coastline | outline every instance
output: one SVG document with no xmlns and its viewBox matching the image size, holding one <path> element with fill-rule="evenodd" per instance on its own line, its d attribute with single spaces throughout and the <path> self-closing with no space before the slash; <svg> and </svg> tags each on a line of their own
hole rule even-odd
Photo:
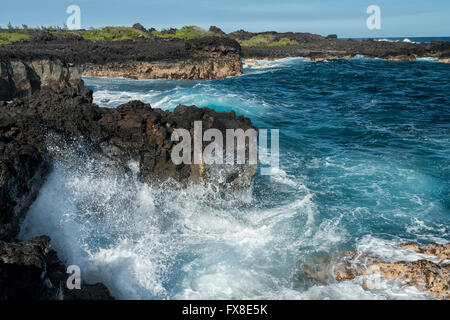
<svg viewBox="0 0 450 320">
<path fill-rule="evenodd" d="M 436 57 L 429 56 L 410 58 L 398 57 L 382 58 L 372 57 L 368 57 L 361 55 L 357 55 L 353 56 L 325 56 L 313 57 L 301 56 L 291 57 L 277 58 L 269 57 L 265 58 L 255 57 L 242 57 L 242 63 L 250 65 L 249 67 L 253 67 L 251 65 L 259 66 L 258 61 L 268 61 L 272 62 L 281 61 L 285 59 L 308 59 L 312 62 L 318 62 L 326 60 L 347 60 L 360 58 L 363 59 L 378 59 L 388 61 L 406 61 L 410 62 L 419 61 L 426 61 L 444 63 L 450 63 L 450 59 L 446 58 L 440 59 Z"/>
<path fill-rule="evenodd" d="M 127 162 L 130 157 L 140 165 L 143 181 L 150 182 L 173 178 L 181 183 L 207 181 L 204 167 L 189 166 L 177 167 L 169 163 L 167 156 L 173 145 L 169 140 L 170 133 L 178 126 L 188 128 L 194 120 L 203 121 L 206 128 L 214 125 L 223 130 L 228 125 L 249 128 L 252 124 L 249 118 L 239 117 L 233 112 L 221 113 L 203 108 L 180 106 L 173 112 L 162 111 L 138 101 L 132 101 L 115 109 L 100 108 L 92 103 L 92 92 L 84 88 L 82 76 L 105 77 L 123 77 L 129 79 L 167 79 L 206 80 L 221 79 L 242 74 L 243 64 L 257 66 L 259 60 L 272 61 L 289 58 L 307 58 L 314 62 L 332 59 L 351 59 L 357 56 L 394 61 L 415 61 L 422 58 L 433 58 L 448 64 L 450 43 L 415 44 L 411 43 L 376 43 L 369 41 L 338 40 L 334 38 L 314 37 L 304 46 L 269 47 L 241 46 L 237 41 L 226 38 L 211 37 L 190 41 L 179 40 L 169 41 L 149 40 L 94 44 L 87 42 L 64 42 L 56 40 L 19 43 L 0 48 L 1 73 L 0 92 L 0 132 L 2 151 L 0 196 L 6 207 L 0 230 L 0 271 L 17 283 L 30 283 L 19 290 L 31 290 L 33 299 L 55 299 L 64 298 L 58 290 L 45 287 L 47 280 L 60 286 L 63 281 L 61 274 L 65 267 L 50 247 L 50 239 L 45 237 L 18 243 L 17 231 L 30 206 L 36 198 L 51 169 L 52 161 L 57 158 L 46 149 L 45 143 L 49 132 L 62 141 L 69 141 L 84 137 L 91 141 L 91 152 L 99 158 L 105 158 L 125 172 L 130 172 Z M 105 286 L 98 284 L 84 293 L 87 299 L 112 298 Z M 251 168 L 243 173 L 233 173 L 223 179 L 232 184 L 244 176 L 247 180 L 242 184 L 248 188 L 256 172 Z M 447 270 L 448 265 L 435 265 L 425 268 L 408 265 L 407 274 L 439 272 L 441 267 Z M 338 279 L 348 280 L 355 276 L 347 268 L 339 274 Z M 439 277 L 440 292 L 432 291 L 436 298 L 448 299 Z M 32 269 L 31 279 L 24 279 L 22 270 Z M 2 294 L 11 298 L 21 292 L 7 291 Z M 82 53 L 78 55 L 72 51 L 79 44 Z M 390 272 L 390 266 L 383 265 L 386 275 Z M 143 55 L 132 55 L 132 51 L 142 51 Z M 366 270 L 358 270 L 359 274 L 366 274 Z M 145 51 L 157 47 L 156 51 Z M 413 247 L 417 251 L 426 249 Z"/>
</svg>

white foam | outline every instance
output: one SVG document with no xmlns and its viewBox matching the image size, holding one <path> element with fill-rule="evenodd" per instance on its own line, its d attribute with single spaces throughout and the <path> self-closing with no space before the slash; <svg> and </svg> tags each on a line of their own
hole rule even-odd
<svg viewBox="0 0 450 320">
<path fill-rule="evenodd" d="M 438 62 L 439 60 L 438 58 L 434 57 L 423 57 L 422 58 L 418 58 L 415 60 L 419 61 L 432 62 Z"/>
<path fill-rule="evenodd" d="M 298 63 L 311 62 L 311 59 L 303 57 L 289 57 L 287 58 L 283 58 L 271 60 L 246 59 L 244 65 L 243 64 L 244 69 L 272 69 L 277 68 L 288 67 L 294 64 Z M 248 71 L 250 70 L 245 70 Z"/>
<path fill-rule="evenodd" d="M 160 82 L 161 87 L 154 87 L 152 84 L 148 85 L 147 80 L 132 80 L 135 81 L 143 81 L 142 88 L 138 91 L 131 91 L 115 90 L 115 87 L 107 85 L 108 89 L 101 89 L 94 92 L 94 102 L 102 107 L 116 107 L 131 100 L 139 100 L 150 104 L 154 108 L 159 108 L 165 110 L 171 110 L 180 104 L 189 105 L 195 105 L 199 107 L 211 107 L 224 106 L 223 112 L 233 110 L 239 114 L 251 114 L 255 119 L 262 114 L 271 105 L 254 94 L 238 95 L 227 88 L 217 88 L 207 82 L 188 82 L 176 81 L 176 84 L 166 81 L 169 83 Z M 87 79 L 86 84 L 92 87 L 103 85 L 102 79 L 96 79 L 94 83 Z M 115 85 L 128 85 L 129 80 L 121 80 L 115 79 Z"/>
<path fill-rule="evenodd" d="M 387 240 L 375 237 L 371 235 L 367 235 L 360 240 L 357 245 L 357 252 L 361 254 L 379 258 L 383 261 L 391 262 L 402 261 L 417 261 L 423 259 L 431 261 L 438 263 L 440 262 L 436 257 L 431 255 L 419 253 L 412 250 L 408 249 L 399 248 L 398 245 L 402 242 L 406 241 L 392 240 Z"/>
<path fill-rule="evenodd" d="M 376 39 L 376 41 L 383 42 L 395 42 L 393 40 L 389 40 L 389 39 L 384 38 L 382 39 Z"/>
<path fill-rule="evenodd" d="M 50 176 L 36 201 L 32 206 L 22 226 L 21 237 L 25 239 L 47 233 L 52 239 L 52 244 L 64 262 L 81 266 L 83 280 L 90 282 L 104 282 L 110 289 L 115 297 L 125 299 L 209 298 L 251 298 L 276 296 L 275 290 L 288 290 L 291 284 L 288 270 L 296 267 L 299 238 L 304 238 L 303 233 L 289 227 L 296 218 L 305 219 L 308 226 L 313 224 L 315 211 L 311 195 L 285 206 L 261 210 L 240 193 L 236 197 L 230 194 L 225 198 L 208 186 L 197 185 L 182 189 L 144 185 L 134 178 L 111 172 L 92 161 L 83 161 L 82 170 L 73 170 L 62 164 L 55 164 L 55 170 Z"/>
</svg>

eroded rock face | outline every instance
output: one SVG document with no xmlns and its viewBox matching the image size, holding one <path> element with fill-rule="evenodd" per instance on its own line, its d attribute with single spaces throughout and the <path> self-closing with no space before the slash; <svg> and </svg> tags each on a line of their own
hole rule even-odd
<svg viewBox="0 0 450 320">
<path fill-rule="evenodd" d="M 56 252 L 51 249 L 50 242 L 50 238 L 46 236 L 41 236 L 22 242 L 14 242 L 8 243 L 0 240 L 0 300 L 82 300 L 87 299 L 94 300 L 108 300 L 113 299 L 105 286 L 101 284 L 89 285 L 81 283 L 81 290 L 69 290 L 66 285 L 67 277 L 66 270 L 64 266 L 58 258 Z"/>
<path fill-rule="evenodd" d="M 42 87 L 48 87 L 54 90 L 59 90 L 65 87 L 71 87 L 79 91 L 83 88 L 83 82 L 80 71 L 76 66 L 69 64 L 65 64 L 59 60 L 46 60 L 34 60 L 26 62 L 13 60 L 11 61 L 0 61 L 0 100 L 11 100 L 15 98 L 29 96 L 34 92 L 38 90 Z"/>
<path fill-rule="evenodd" d="M 168 59 L 149 61 L 141 61 L 125 59 L 118 61 L 109 62 L 104 64 L 92 63 L 85 63 L 82 67 L 84 76 L 113 77 L 122 77 L 136 79 L 219 79 L 242 74 L 242 64 L 240 60 L 240 46 L 236 41 L 225 38 L 206 37 L 204 38 L 186 41 L 184 48 L 187 56 Z"/>
<path fill-rule="evenodd" d="M 414 251 L 418 253 L 426 254 L 434 256 L 439 260 L 443 260 L 450 259 L 450 243 L 444 245 L 435 243 L 431 243 L 425 246 L 421 246 L 415 243 L 409 242 L 408 243 L 400 244 L 399 247 L 405 249 L 409 249 Z"/>
<path fill-rule="evenodd" d="M 43 89 L 34 94 L 31 99 L 19 99 L 0 108 L 0 124 L 4 122 L 5 126 L 0 128 L 0 135 L 6 135 L 14 139 L 23 136 L 25 140 L 31 132 L 33 138 L 32 146 L 48 157 L 46 150 L 46 137 L 50 134 L 72 139 L 82 137 L 88 142 L 91 154 L 103 157 L 119 163 L 123 167 L 132 160 L 139 164 L 140 176 L 143 180 L 149 181 L 173 179 L 182 183 L 203 180 L 204 176 L 198 175 L 201 165 L 189 164 L 175 165 L 171 159 L 171 151 L 174 144 L 171 140 L 171 134 L 175 128 L 183 128 L 193 133 L 194 121 L 202 121 L 203 130 L 211 128 L 218 128 L 225 135 L 225 130 L 239 128 L 245 130 L 252 128 L 251 120 L 241 116 L 236 116 L 234 112 L 216 112 L 212 109 L 182 106 L 178 106 L 173 112 L 165 111 L 158 109 L 152 109 L 150 105 L 137 101 L 132 101 L 114 109 L 100 108 L 92 102 L 92 92 L 86 89 L 81 96 L 68 89 L 57 93 L 48 89 Z M 7 119 L 20 119 L 19 123 L 25 123 L 20 127 L 16 126 Z M 240 174 L 234 179 L 225 177 L 226 181 L 232 183 L 237 179 L 242 179 L 245 175 Z M 58 155 L 49 155 L 53 157 Z"/>
<path fill-rule="evenodd" d="M 94 76 L 125 77 L 137 79 L 167 78 L 172 79 L 217 79 L 242 74 L 242 66 L 240 60 L 240 44 L 234 40 L 223 37 L 207 37 L 193 40 L 140 38 L 133 41 L 93 42 L 74 35 L 73 37 L 48 39 L 34 38 L 30 41 L 18 42 L 13 44 L 0 46 L 0 62 L 20 61 L 25 64 L 38 60 L 61 61 L 65 64 L 78 66 L 85 76 Z M 4 86 L 0 83 L 0 88 Z"/>
<path fill-rule="evenodd" d="M 214 33 L 222 35 L 226 35 L 226 34 L 223 30 L 216 26 L 210 26 L 209 31 Z"/>
<path fill-rule="evenodd" d="M 450 267 L 449 258 L 450 244 L 441 245 L 432 243 L 424 247 L 412 243 L 409 243 L 398 246 L 403 249 L 413 250 L 419 253 L 427 254 L 432 256 L 437 260 L 433 261 L 426 259 L 422 259 L 414 261 L 396 261 L 390 262 L 382 261 L 378 258 L 365 255 L 360 255 L 354 252 L 349 252 L 345 253 L 343 259 L 338 262 L 334 267 L 334 273 L 336 281 L 347 281 L 352 280 L 359 276 L 370 275 L 380 275 L 388 279 L 398 281 L 426 292 L 437 299 L 450 299 Z"/>
<path fill-rule="evenodd" d="M 19 227 L 29 207 L 36 197 L 50 171 L 52 160 L 65 157 L 64 148 L 71 148 L 83 141 L 85 147 L 77 151 L 106 163 L 120 170 L 126 171 L 131 160 L 137 163 L 139 168 L 138 176 L 144 181 L 159 182 L 171 179 L 183 183 L 206 181 L 215 178 L 206 165 L 185 164 L 175 165 L 170 158 L 174 144 L 171 140 L 171 134 L 175 128 L 187 129 L 193 137 L 194 121 L 202 121 L 203 130 L 216 128 L 225 134 L 225 130 L 239 128 L 245 130 L 252 128 L 251 120 L 233 113 L 221 113 L 208 109 L 180 105 L 172 112 L 155 109 L 139 101 L 133 101 L 113 109 L 101 108 L 92 103 L 92 90 L 84 89 L 81 93 L 70 87 L 57 92 L 44 87 L 29 98 L 17 99 L 10 103 L 0 103 L 0 299 L 91 299 L 110 298 L 108 291 L 103 285 L 85 285 L 85 291 L 67 291 L 62 284 L 65 280 L 64 267 L 50 247 L 50 238 L 43 237 L 20 243 L 15 242 Z M 222 173 L 217 188 L 221 184 L 235 188 L 242 188 L 249 185 L 256 171 L 256 166 L 244 166 L 238 165 Z"/>
<path fill-rule="evenodd" d="M 206 108 L 179 106 L 172 112 L 155 109 L 139 101 L 132 101 L 115 109 L 101 108 L 92 103 L 92 91 L 84 89 L 81 95 L 73 89 L 67 88 L 59 92 L 45 88 L 33 94 L 31 98 L 21 99 L 0 106 L 0 202 L 1 206 L 0 223 L 0 239 L 13 239 L 17 233 L 18 228 L 29 206 L 35 199 L 51 167 L 52 159 L 64 156 L 60 151 L 49 151 L 48 145 L 62 143 L 62 148 L 71 148 L 71 142 L 79 143 L 82 138 L 86 145 L 84 152 L 103 161 L 111 162 L 116 168 L 127 168 L 131 160 L 138 164 L 140 178 L 147 182 L 165 181 L 169 179 L 183 183 L 217 181 L 208 166 L 197 164 L 173 164 L 170 154 L 175 143 L 171 141 L 171 134 L 175 128 L 184 128 L 193 134 L 194 121 L 202 121 L 203 130 L 215 127 L 225 134 L 225 130 L 239 128 L 245 130 L 252 128 L 251 120 L 240 116 L 236 116 L 234 112 L 222 113 Z M 218 184 L 239 188 L 249 187 L 258 166 L 247 166 L 233 166 L 221 174 Z"/>
<path fill-rule="evenodd" d="M 174 61 L 143 62 L 135 61 L 111 63 L 103 65 L 89 64 L 83 65 L 83 76 L 92 77 L 121 77 L 140 80 L 145 79 L 184 79 L 188 80 L 207 79 L 219 79 L 231 76 L 235 76 L 242 73 L 242 67 L 241 62 L 237 59 L 215 58 L 208 59 L 191 59 L 174 62 Z"/>
<path fill-rule="evenodd" d="M 29 207 L 38 195 L 40 189 L 43 184 L 48 173 L 49 173 L 50 165 L 36 147 L 21 139 L 23 137 L 12 137 L 5 135 L 0 138 L 0 240 L 11 240 L 18 232 L 19 226 Z M 0 119 L 0 132 L 4 130 L 9 126 L 15 126 L 12 119 Z M 7 132 L 11 134 L 16 129 L 12 128 Z"/>
</svg>

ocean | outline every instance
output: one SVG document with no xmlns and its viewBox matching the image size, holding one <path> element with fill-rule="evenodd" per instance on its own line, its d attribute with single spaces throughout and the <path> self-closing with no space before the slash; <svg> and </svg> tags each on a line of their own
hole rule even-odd
<svg viewBox="0 0 450 320">
<path fill-rule="evenodd" d="M 421 43 L 429 43 L 432 41 L 441 41 L 448 42 L 450 41 L 450 37 L 387 37 L 383 38 L 372 38 L 377 41 L 398 42 Z M 355 38 L 355 40 L 366 40 L 369 38 Z"/>
<path fill-rule="evenodd" d="M 234 111 L 251 119 L 256 128 L 280 129 L 280 168 L 271 176 L 256 175 L 251 189 L 224 195 L 208 185 L 196 185 L 180 190 L 164 185 L 146 185 L 129 176 L 103 174 L 102 164 L 73 156 L 74 166 L 58 163 L 30 210 L 21 230 L 23 239 L 42 234 L 51 235 L 53 246 L 64 261 L 81 267 L 83 281 L 106 283 L 115 297 L 123 299 L 419 299 L 428 297 L 420 291 L 386 280 L 373 289 L 365 289 L 356 281 L 319 283 L 306 276 L 302 270 L 318 258 L 349 250 L 380 256 L 387 260 L 415 260 L 417 255 L 393 248 L 397 244 L 409 241 L 421 243 L 450 242 L 450 65 L 426 59 L 410 62 L 397 62 L 358 57 L 348 60 L 327 60 L 315 63 L 303 57 L 260 62 L 258 67 L 245 66 L 243 76 L 211 81 L 143 80 L 85 78 L 86 86 L 94 90 L 94 102 L 108 109 L 137 98 L 155 107 L 171 111 L 179 104 L 208 107 L 221 111 Z"/>
</svg>

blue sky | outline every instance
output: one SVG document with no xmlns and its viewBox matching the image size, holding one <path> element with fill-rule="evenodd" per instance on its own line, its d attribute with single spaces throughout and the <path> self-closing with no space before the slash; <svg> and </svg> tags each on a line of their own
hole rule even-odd
<svg viewBox="0 0 450 320">
<path fill-rule="evenodd" d="M 250 31 L 286 31 L 309 32 L 325 35 L 335 33 L 342 37 L 383 37 L 406 36 L 450 36 L 450 0 L 330 0 L 269 0 L 228 0 L 224 1 L 214 0 L 72 0 L 3 0 L 0 9 L 0 26 L 5 27 L 9 21 L 14 25 L 42 26 L 63 25 L 67 18 L 66 8 L 73 3 L 81 7 L 81 20 L 83 28 L 111 25 L 131 25 L 136 22 L 142 23 L 145 27 L 166 28 L 193 24 L 206 28 L 213 24 L 228 32 L 243 29 Z M 380 6 L 382 21 L 381 30 L 368 30 L 366 26 L 366 8 L 372 4 Z"/>
</svg>

